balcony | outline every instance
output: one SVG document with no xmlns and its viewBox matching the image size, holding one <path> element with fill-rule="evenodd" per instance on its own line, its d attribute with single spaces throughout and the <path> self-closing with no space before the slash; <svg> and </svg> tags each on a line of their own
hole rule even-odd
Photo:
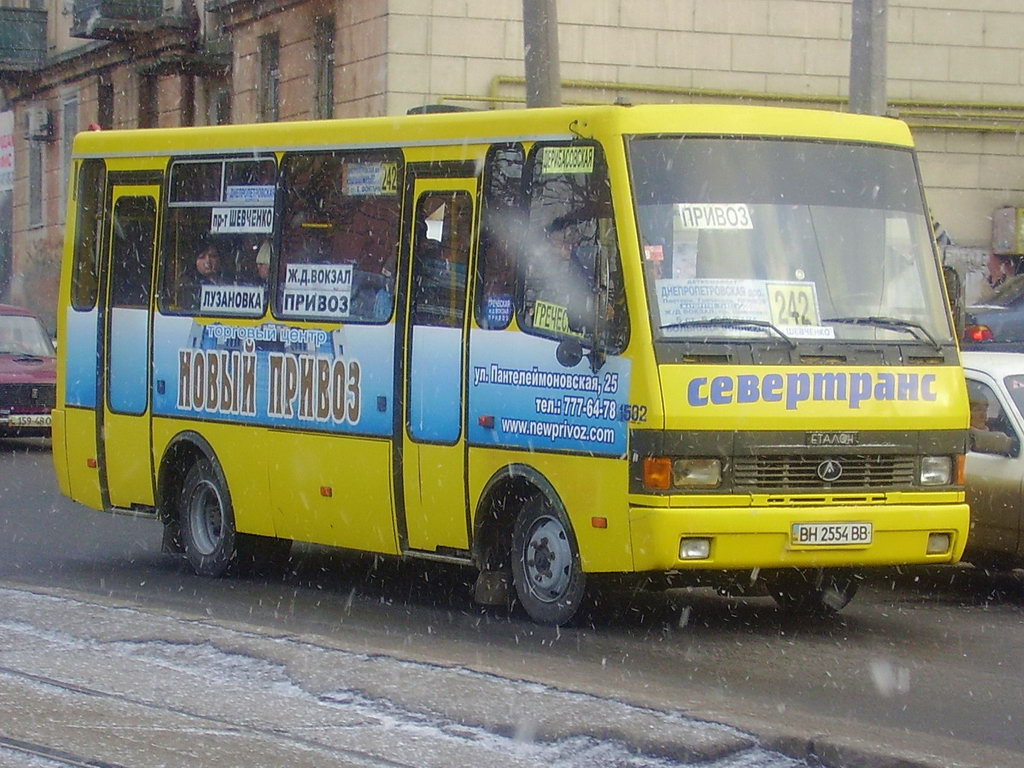
<svg viewBox="0 0 1024 768">
<path fill-rule="evenodd" d="M 258 15 L 264 12 L 284 9 L 302 2 L 304 0 L 206 0 L 206 10 L 226 15 L 237 12 L 248 14 Z"/>
<path fill-rule="evenodd" d="M 0 72 L 15 72 L 30 71 L 40 66 L 45 61 L 47 40 L 47 11 L 25 8 L 14 8 L 2 7 L 0 11 Z"/>
<path fill-rule="evenodd" d="M 185 29 L 189 27 L 189 21 L 182 15 L 164 12 L 162 0 L 74 0 L 71 34 L 75 37 L 102 40 L 124 40 L 150 33 L 159 28 Z"/>
</svg>

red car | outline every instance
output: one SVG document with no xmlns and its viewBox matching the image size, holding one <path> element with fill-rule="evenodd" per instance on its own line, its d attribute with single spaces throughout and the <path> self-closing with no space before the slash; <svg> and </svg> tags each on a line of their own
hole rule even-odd
<svg viewBox="0 0 1024 768">
<path fill-rule="evenodd" d="M 12 437 L 49 436 L 51 427 L 51 410 L 55 401 L 55 352 L 48 335 L 38 317 L 28 310 L 0 303 L 0 436 Z"/>
</svg>

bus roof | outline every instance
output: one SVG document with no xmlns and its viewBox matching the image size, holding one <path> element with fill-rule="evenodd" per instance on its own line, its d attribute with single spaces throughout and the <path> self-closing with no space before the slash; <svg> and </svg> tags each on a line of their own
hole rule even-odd
<svg viewBox="0 0 1024 768">
<path fill-rule="evenodd" d="M 600 106 L 449 112 L 415 115 L 178 128 L 80 132 L 75 140 L 74 152 L 77 157 L 120 157 L 206 153 L 250 148 L 265 151 L 333 146 L 360 148 L 450 144 L 470 144 L 619 135 L 650 134 L 730 135 L 811 138 L 912 146 L 912 138 L 906 124 L 896 119 L 819 110 L 753 106 L 713 105 L 612 105 Z"/>
</svg>

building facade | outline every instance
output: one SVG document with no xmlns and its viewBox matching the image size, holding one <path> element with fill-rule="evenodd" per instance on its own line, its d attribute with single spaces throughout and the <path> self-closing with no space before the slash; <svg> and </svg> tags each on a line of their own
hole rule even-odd
<svg viewBox="0 0 1024 768">
<path fill-rule="evenodd" d="M 0 0 L 0 299 L 32 306 L 53 326 L 71 145 L 77 131 L 399 114 L 428 103 L 497 110 L 524 105 L 522 0 Z M 853 0 L 559 0 L 558 13 L 563 102 L 736 102 L 846 109 Z M 992 212 L 1003 206 L 1024 206 L 1024 155 L 1019 134 L 1024 122 L 1024 9 L 1019 0 L 888 0 L 888 102 L 892 113 L 911 123 L 932 211 L 959 244 L 985 249 L 990 244 Z"/>
</svg>

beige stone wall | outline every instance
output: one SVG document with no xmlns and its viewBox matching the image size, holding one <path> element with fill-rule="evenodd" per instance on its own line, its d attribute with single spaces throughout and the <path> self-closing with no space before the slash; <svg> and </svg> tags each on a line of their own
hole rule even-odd
<svg viewBox="0 0 1024 768">
<path fill-rule="evenodd" d="M 259 75 L 258 52 L 260 36 L 275 32 L 279 35 L 281 73 L 279 111 L 281 120 L 308 119 L 313 112 L 315 95 L 313 86 L 314 54 L 313 37 L 314 17 L 334 12 L 336 18 L 335 113 L 337 117 L 375 116 L 385 114 L 387 5 L 385 0 L 348 0 L 338 3 L 318 0 L 287 8 L 279 13 L 269 14 L 233 30 L 233 123 L 251 122 L 257 119 L 257 91 Z"/>
<path fill-rule="evenodd" d="M 785 104 L 821 107 L 842 106 L 847 96 L 852 0 L 558 0 L 563 98 L 567 103 L 609 102 L 621 97 L 635 101 L 767 101 L 769 93 Z M 283 0 L 236 4 L 229 19 L 201 12 L 200 18 L 211 32 L 225 22 L 232 39 L 233 122 L 255 120 L 258 36 L 276 30 L 281 44 L 280 119 L 307 119 L 313 111 L 313 18 L 330 12 L 336 15 L 335 116 L 348 117 L 404 113 L 409 107 L 440 102 L 495 109 L 519 105 L 524 95 L 521 0 Z M 988 246 L 992 210 L 1007 205 L 1024 206 L 1024 150 L 1015 131 L 1024 121 L 1024 4 L 1021 0 L 889 0 L 889 102 L 912 124 L 919 147 L 921 169 L 932 211 L 960 245 Z M 14 225 L 17 261 L 12 299 L 48 296 L 56 279 L 52 259 L 62 238 L 63 194 L 60 141 L 45 145 L 45 226 L 27 227 L 27 152 L 21 133 L 25 103 L 15 104 L 18 120 Z M 138 60 L 106 51 L 94 61 L 60 66 L 58 83 L 30 95 L 59 115 L 62 95 L 78 90 L 80 128 L 96 120 L 96 66 L 108 66 L 115 93 L 114 127 L 137 126 L 139 93 Z M 158 82 L 158 121 L 161 126 L 180 125 L 184 92 L 181 76 L 165 75 Z M 69 37 L 63 0 L 49 0 L 51 56 L 87 43 Z M 203 82 L 195 82 L 196 121 L 206 119 Z M 932 123 L 962 116 L 961 130 L 936 130 Z M 966 105 L 935 118 L 936 106 L 953 101 Z M 1016 108 L 1010 116 L 994 117 L 997 104 Z"/>
<path fill-rule="evenodd" d="M 745 93 L 782 95 L 789 104 L 815 106 L 822 96 L 837 105 L 847 98 L 852 0 L 561 0 L 558 4 L 561 71 L 565 102 L 610 101 L 621 95 L 634 101 L 734 101 Z M 889 0 L 888 93 L 890 101 L 1009 103 L 1024 111 L 1024 5 L 1018 0 Z M 502 81 L 501 77 L 523 77 L 521 0 L 390 0 L 388 112 L 394 114 L 424 103 L 443 101 L 477 107 L 509 105 L 487 97 L 522 99 L 522 83 Z M 1024 205 L 1024 155 L 1016 137 L 976 121 L 976 130 L 952 132 L 915 128 L 932 211 L 960 243 L 987 246 L 992 209 L 1005 205 Z M 660 93 L 631 89 L 630 85 L 665 87 Z M 589 85 L 604 82 L 618 85 L 605 88 Z M 703 98 L 683 89 L 709 92 Z"/>
</svg>

